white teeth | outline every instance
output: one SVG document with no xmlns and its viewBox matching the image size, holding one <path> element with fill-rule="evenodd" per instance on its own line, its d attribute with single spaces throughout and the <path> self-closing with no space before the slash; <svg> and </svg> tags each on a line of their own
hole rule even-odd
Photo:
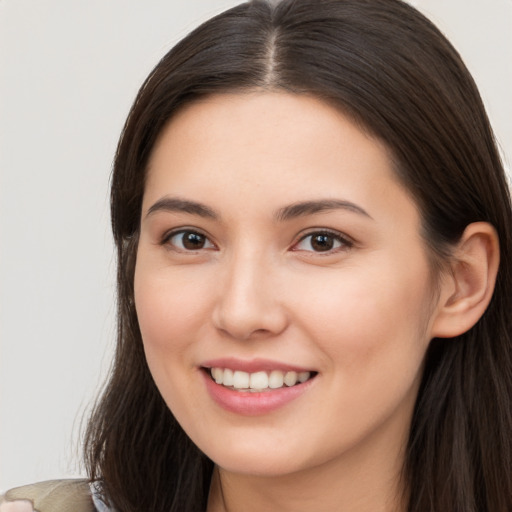
<svg viewBox="0 0 512 512">
<path fill-rule="evenodd" d="M 212 376 L 218 385 L 219 384 L 223 384 L 223 377 L 224 373 L 222 369 L 220 368 L 212 368 Z"/>
<path fill-rule="evenodd" d="M 219 384 L 239 390 L 245 390 L 260 391 L 268 389 L 278 389 L 285 386 L 290 387 L 300 383 L 306 382 L 311 376 L 310 372 L 302 372 L 298 373 L 294 371 L 282 372 L 284 371 L 274 370 L 268 373 L 264 371 L 249 373 L 243 371 L 219 368 L 215 367 L 210 370 L 212 378 Z"/>
<path fill-rule="evenodd" d="M 249 375 L 247 372 L 239 371 L 235 371 L 233 377 L 233 387 L 236 389 L 245 389 L 249 388 Z"/>
<path fill-rule="evenodd" d="M 250 383 L 249 387 L 252 389 L 263 389 L 268 388 L 269 380 L 267 373 L 263 371 L 259 372 L 250 374 Z"/>
<path fill-rule="evenodd" d="M 297 383 L 297 373 L 293 371 L 289 371 L 291 372 L 287 372 L 284 377 L 284 382 L 289 388 Z"/>
<path fill-rule="evenodd" d="M 298 375 L 298 379 L 300 383 L 302 383 L 306 381 L 310 378 L 310 372 L 306 372 L 308 371 L 304 372 L 300 372 Z"/>
<path fill-rule="evenodd" d="M 275 370 L 271 372 L 270 371 L 269 380 L 269 386 L 271 389 L 275 389 L 283 387 L 284 381 L 284 376 L 283 372 Z"/>
<path fill-rule="evenodd" d="M 225 369 L 224 371 L 223 380 L 222 384 L 225 386 L 233 386 L 234 378 L 234 372 L 230 369 Z"/>
</svg>

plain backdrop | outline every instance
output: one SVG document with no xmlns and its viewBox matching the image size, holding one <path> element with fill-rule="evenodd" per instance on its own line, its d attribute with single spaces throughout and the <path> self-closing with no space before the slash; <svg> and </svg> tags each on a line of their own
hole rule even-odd
<svg viewBox="0 0 512 512">
<path fill-rule="evenodd" d="M 238 1 L 225 0 L 0 0 L 0 490 L 37 480 L 84 475 L 79 465 L 79 425 L 108 369 L 115 336 L 114 301 L 115 262 L 109 229 L 108 182 L 115 145 L 126 115 L 141 82 L 164 53 L 198 23 Z M 446 33 L 463 57 L 479 85 L 499 141 L 510 167 L 512 152 L 512 0 L 410 0 Z"/>
</svg>

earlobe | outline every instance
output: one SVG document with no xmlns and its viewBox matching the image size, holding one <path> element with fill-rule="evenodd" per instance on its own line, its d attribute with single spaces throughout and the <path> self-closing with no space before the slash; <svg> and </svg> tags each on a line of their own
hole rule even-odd
<svg viewBox="0 0 512 512">
<path fill-rule="evenodd" d="M 494 290 L 499 263 L 499 242 L 497 232 L 491 224 L 484 222 L 476 222 L 467 226 L 453 253 L 450 268 L 451 272 L 442 283 L 439 303 L 432 330 L 432 337 L 454 337 L 464 333 L 476 324 L 484 313 L 491 299 Z"/>
</svg>

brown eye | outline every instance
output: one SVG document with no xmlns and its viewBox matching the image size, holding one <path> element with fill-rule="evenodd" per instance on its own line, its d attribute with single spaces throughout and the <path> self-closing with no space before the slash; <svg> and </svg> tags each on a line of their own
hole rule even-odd
<svg viewBox="0 0 512 512">
<path fill-rule="evenodd" d="M 204 247 L 206 239 L 203 235 L 196 233 L 190 232 L 182 234 L 182 242 L 184 247 L 191 250 L 200 249 Z"/>
<path fill-rule="evenodd" d="M 340 234 L 322 231 L 311 233 L 305 236 L 294 246 L 293 250 L 307 251 L 312 252 L 324 252 L 335 251 L 352 247 L 353 243 L 345 238 Z"/>
<path fill-rule="evenodd" d="M 318 234 L 311 237 L 310 243 L 313 250 L 318 251 L 326 251 L 331 250 L 334 246 L 335 241 L 333 235 L 322 234 Z"/>
<path fill-rule="evenodd" d="M 167 243 L 168 243 L 178 249 L 189 251 L 197 251 L 197 250 L 213 248 L 214 246 L 205 235 L 194 231 L 182 231 L 173 234 L 168 239 Z"/>
</svg>

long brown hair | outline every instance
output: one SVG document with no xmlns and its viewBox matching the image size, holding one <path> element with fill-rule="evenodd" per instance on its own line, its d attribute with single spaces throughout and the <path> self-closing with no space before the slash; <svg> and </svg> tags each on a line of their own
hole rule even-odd
<svg viewBox="0 0 512 512">
<path fill-rule="evenodd" d="M 90 478 L 100 483 L 106 499 L 121 512 L 198 511 L 205 510 L 213 463 L 188 439 L 159 394 L 146 364 L 133 299 L 133 280 L 146 165 L 155 141 L 167 121 L 185 104 L 205 95 L 253 89 L 309 93 L 334 105 L 386 144 L 393 156 L 397 176 L 414 197 L 421 211 L 424 237 L 433 261 L 441 261 L 469 223 L 486 220 L 496 228 L 500 239 L 501 265 L 493 298 L 484 316 L 471 330 L 454 339 L 433 339 L 427 352 L 424 374 L 414 413 L 403 473 L 409 512 L 510 512 L 512 508 L 512 305 L 511 242 L 512 220 L 509 190 L 488 120 L 475 84 L 454 48 L 427 19 L 401 0 L 284 0 L 278 3 L 255 0 L 229 10 L 201 25 L 168 53 L 144 82 L 126 122 L 115 158 L 111 193 L 112 227 L 118 255 L 118 344 L 110 380 L 89 422 L 84 452 Z"/>
</svg>

